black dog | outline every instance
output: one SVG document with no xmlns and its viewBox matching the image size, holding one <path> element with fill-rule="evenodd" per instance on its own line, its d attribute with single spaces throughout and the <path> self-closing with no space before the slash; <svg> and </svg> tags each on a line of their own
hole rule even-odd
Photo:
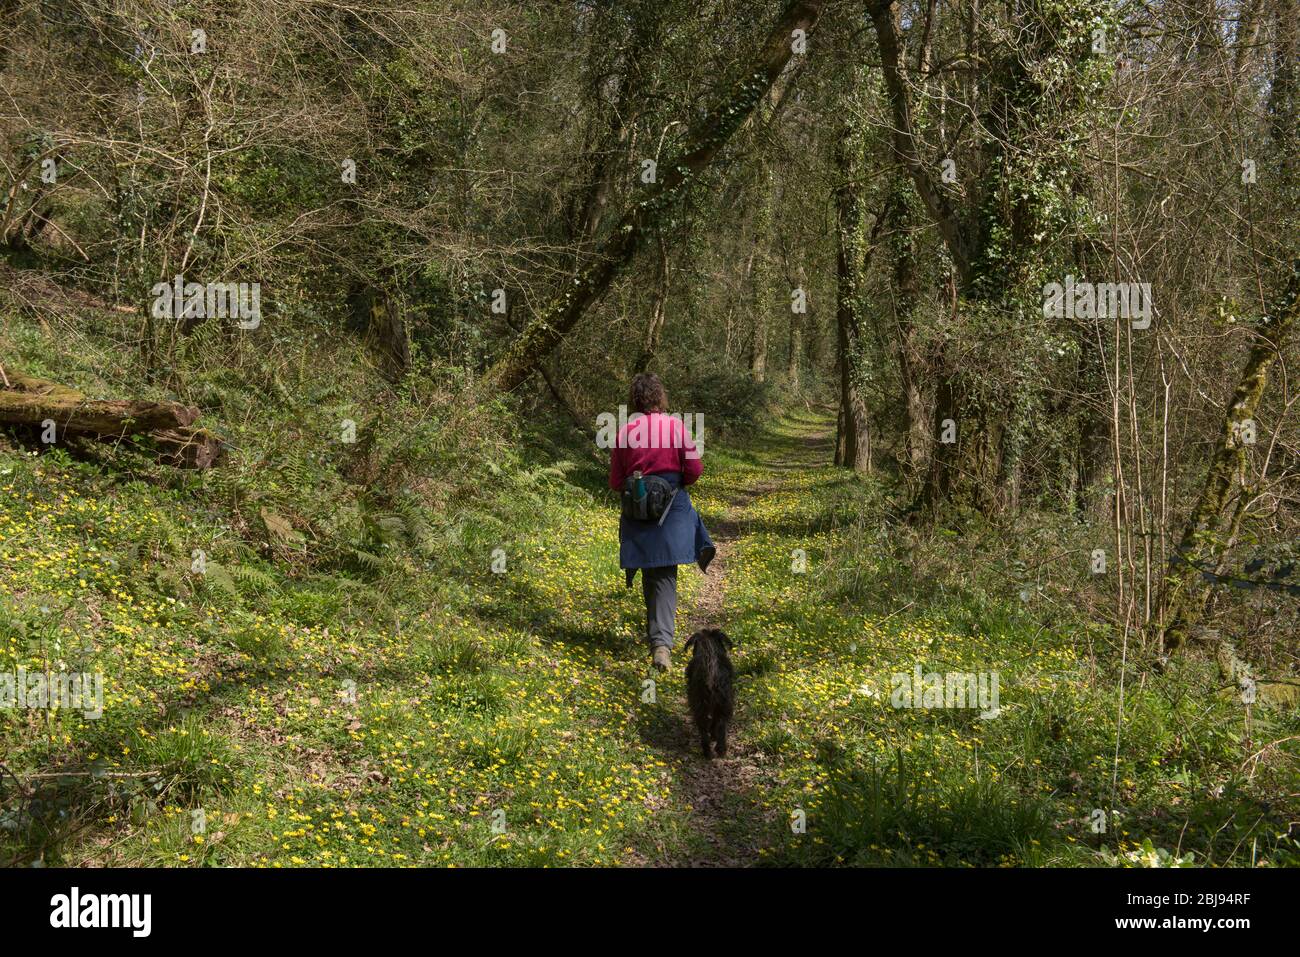
<svg viewBox="0 0 1300 957">
<path fill-rule="evenodd" d="M 728 652 L 732 643 L 721 630 L 710 628 L 696 632 L 687 640 L 685 648 L 694 648 L 693 656 L 686 669 L 688 699 L 701 739 L 702 753 L 707 760 L 714 756 L 711 744 L 716 745 L 716 756 L 723 757 L 727 752 L 727 727 L 734 710 L 733 668 Z"/>
</svg>

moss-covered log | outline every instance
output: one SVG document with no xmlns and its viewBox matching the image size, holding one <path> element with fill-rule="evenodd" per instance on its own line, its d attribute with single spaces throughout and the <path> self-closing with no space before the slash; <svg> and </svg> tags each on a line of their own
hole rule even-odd
<svg viewBox="0 0 1300 957">
<path fill-rule="evenodd" d="M 136 400 L 92 400 L 75 390 L 57 383 L 7 370 L 10 389 L 0 389 L 0 422 L 38 426 L 50 419 L 60 431 L 87 432 L 110 435 L 123 435 L 160 429 L 177 429 L 190 427 L 198 418 L 198 408 L 177 403 Z"/>
<path fill-rule="evenodd" d="M 41 427 L 53 421 L 59 439 L 65 434 L 117 438 L 145 433 L 153 439 L 160 451 L 162 461 L 185 468 L 208 468 L 219 460 L 223 447 L 221 438 L 208 430 L 194 427 L 200 411 L 195 407 L 173 402 L 137 400 L 95 400 L 74 389 L 56 382 L 27 375 L 12 369 L 6 369 L 4 377 L 9 386 L 0 388 L 0 423 Z"/>
</svg>

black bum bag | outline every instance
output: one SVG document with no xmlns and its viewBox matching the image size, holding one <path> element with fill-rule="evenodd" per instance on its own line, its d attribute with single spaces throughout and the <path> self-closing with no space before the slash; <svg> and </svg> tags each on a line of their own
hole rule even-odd
<svg viewBox="0 0 1300 957">
<path fill-rule="evenodd" d="M 625 480 L 622 495 L 622 516 L 637 521 L 652 521 L 661 524 L 678 490 L 661 477 L 654 475 L 643 475 L 640 480 L 644 485 L 645 493 L 643 497 L 637 498 L 636 476 L 628 476 Z"/>
</svg>

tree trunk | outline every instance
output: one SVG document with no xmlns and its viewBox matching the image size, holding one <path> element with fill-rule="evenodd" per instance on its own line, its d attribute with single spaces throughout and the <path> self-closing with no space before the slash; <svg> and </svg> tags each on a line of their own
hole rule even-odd
<svg viewBox="0 0 1300 957">
<path fill-rule="evenodd" d="M 908 203 L 909 188 L 905 179 L 896 175 L 893 179 L 886 215 L 889 241 L 894 253 L 892 278 L 894 330 L 901 385 L 903 390 L 906 440 L 905 459 L 905 474 L 914 487 L 922 481 L 928 461 L 933 437 L 929 429 L 925 391 L 926 372 L 916 339 L 914 320 L 921 296 L 917 245 L 913 232 L 913 218 Z"/>
<path fill-rule="evenodd" d="M 768 349 L 767 338 L 767 327 L 768 323 L 765 309 L 766 305 L 759 296 L 760 301 L 756 306 L 754 327 L 750 355 L 750 369 L 752 377 L 759 383 L 765 382 Z"/>
<path fill-rule="evenodd" d="M 846 405 L 843 400 L 843 384 L 841 380 L 841 397 L 837 407 L 836 432 L 833 461 L 836 467 L 845 465 L 846 440 L 845 415 Z"/>
<path fill-rule="evenodd" d="M 789 387 L 795 392 L 799 390 L 803 345 L 803 332 L 806 313 L 792 310 L 790 319 L 786 376 Z M 807 281 L 803 267 L 799 268 L 799 287 L 805 291 L 805 307 L 806 309 Z"/>
<path fill-rule="evenodd" d="M 789 333 L 789 355 L 787 365 L 787 380 L 790 387 L 796 393 L 800 387 L 801 360 L 803 348 L 802 317 L 795 312 L 792 317 Z"/>
<path fill-rule="evenodd" d="M 549 302 L 484 377 L 484 392 L 513 390 L 534 371 L 537 363 L 552 351 L 592 305 L 599 300 L 638 250 L 651 230 L 698 179 L 700 173 L 713 163 L 719 152 L 764 98 L 793 55 L 791 36 L 796 29 L 812 32 L 826 0 L 791 0 L 769 34 L 753 66 L 718 107 L 713 110 L 688 134 L 687 146 L 680 156 L 660 165 L 661 176 L 624 215 L 596 251 L 592 263 L 580 269 L 571 282 Z"/>
<path fill-rule="evenodd" d="M 1234 485 L 1243 482 L 1247 455 L 1238 434 L 1238 423 L 1253 419 L 1265 389 L 1270 368 L 1282 353 L 1300 310 L 1300 258 L 1292 259 L 1289 277 L 1275 304 L 1267 310 L 1269 321 L 1258 328 L 1240 380 L 1231 398 L 1201 494 L 1189 517 L 1161 587 L 1159 608 L 1162 616 L 1161 645 L 1167 654 L 1189 642 L 1208 602 L 1209 588 L 1201 572 L 1218 568 L 1228 540 L 1236 534 L 1225 514 Z M 1280 155 L 1283 195 L 1294 194 L 1297 174 L 1296 144 L 1298 111 L 1295 62 L 1300 42 L 1300 29 L 1293 15 L 1287 16 L 1288 4 L 1278 4 L 1275 11 L 1274 70 L 1268 103 L 1272 124 L 1270 132 Z"/>
<path fill-rule="evenodd" d="M 747 355 L 751 375 L 755 382 L 762 383 L 766 380 L 768 352 L 768 333 L 774 293 L 772 278 L 774 269 L 771 259 L 770 238 L 773 233 L 773 206 L 780 198 L 773 196 L 772 174 L 768 166 L 760 161 L 755 192 L 758 204 L 753 224 L 752 293 L 753 320 Z"/>
<path fill-rule="evenodd" d="M 954 385 L 954 376 L 948 365 L 945 352 L 941 351 L 936 356 L 934 367 L 936 386 L 931 432 L 932 452 L 924 484 L 912 507 L 913 511 L 931 513 L 951 495 L 954 476 L 957 470 L 959 443 L 963 434 L 956 426 L 958 419 L 958 395 Z"/>
<path fill-rule="evenodd" d="M 661 234 L 658 238 L 658 257 L 656 265 L 656 278 L 654 300 L 650 320 L 647 329 L 642 352 L 635 365 L 635 371 L 639 373 L 647 371 L 657 352 L 664 324 L 669 282 L 667 248 L 665 238 Z"/>
<path fill-rule="evenodd" d="M 410 363 L 410 347 L 409 336 L 401 304 L 393 295 L 381 289 L 370 286 L 359 286 L 349 296 L 354 326 L 363 333 L 382 360 L 384 377 L 396 382 L 404 375 Z"/>
<path fill-rule="evenodd" d="M 1217 566 L 1224 547 L 1225 513 L 1233 487 L 1240 481 L 1246 465 L 1245 444 L 1239 440 L 1239 423 L 1254 419 L 1267 383 L 1269 369 L 1280 355 L 1295 322 L 1300 293 L 1300 259 L 1293 263 L 1289 281 L 1269 322 L 1257 330 L 1258 339 L 1249 352 L 1243 373 L 1230 401 L 1201 494 L 1187 522 L 1162 587 L 1161 607 L 1164 611 L 1163 648 L 1168 653 L 1185 644 L 1203 613 L 1210 592 L 1201 572 Z"/>
<path fill-rule="evenodd" d="M 854 163 L 850 148 L 845 143 L 846 136 L 842 136 L 836 150 L 840 182 L 835 190 L 835 204 L 837 239 L 837 335 L 842 449 L 838 463 L 860 473 L 871 469 L 871 447 L 869 414 L 858 385 L 858 358 L 861 346 L 858 296 L 863 257 L 860 253 L 861 205 L 853 184 Z"/>
</svg>

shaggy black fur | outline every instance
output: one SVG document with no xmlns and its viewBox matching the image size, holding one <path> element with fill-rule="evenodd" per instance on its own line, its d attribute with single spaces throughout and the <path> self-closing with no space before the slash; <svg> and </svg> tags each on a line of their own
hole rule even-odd
<svg viewBox="0 0 1300 957">
<path fill-rule="evenodd" d="M 693 656 L 686 669 L 688 699 L 701 739 L 702 754 L 709 760 L 715 755 L 711 745 L 716 746 L 716 755 L 721 758 L 727 754 L 727 728 L 734 709 L 733 667 L 728 652 L 732 643 L 721 630 L 709 628 L 694 633 L 685 644 L 686 649 L 694 649 Z"/>
</svg>

